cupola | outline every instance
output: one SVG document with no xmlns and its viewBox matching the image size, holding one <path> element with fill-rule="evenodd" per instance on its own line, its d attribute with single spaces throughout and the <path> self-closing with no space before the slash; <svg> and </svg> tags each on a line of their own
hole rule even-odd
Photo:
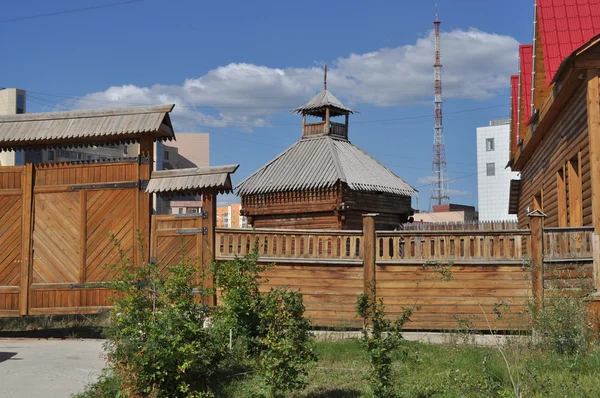
<svg viewBox="0 0 600 398">
<path fill-rule="evenodd" d="M 294 113 L 302 114 L 302 138 L 310 138 L 318 136 L 330 136 L 348 140 L 348 130 L 349 114 L 353 114 L 357 112 L 343 105 L 331 92 L 327 90 L 327 64 L 324 67 L 324 89 L 313 98 L 309 102 L 302 106 L 293 110 Z M 330 119 L 343 116 L 345 117 L 344 123 L 334 122 Z M 321 121 L 314 122 L 310 121 L 307 122 L 307 116 L 321 118 Z"/>
</svg>

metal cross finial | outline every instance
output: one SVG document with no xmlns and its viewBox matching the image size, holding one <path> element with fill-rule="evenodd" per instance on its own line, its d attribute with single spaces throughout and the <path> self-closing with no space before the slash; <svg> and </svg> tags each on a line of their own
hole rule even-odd
<svg viewBox="0 0 600 398">
<path fill-rule="evenodd" d="M 327 64 L 325 64 L 324 67 L 324 89 L 327 90 Z"/>
</svg>

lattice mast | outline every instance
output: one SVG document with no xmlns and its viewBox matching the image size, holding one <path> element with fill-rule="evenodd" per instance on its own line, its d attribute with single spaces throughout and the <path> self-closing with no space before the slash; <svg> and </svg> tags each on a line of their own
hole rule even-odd
<svg viewBox="0 0 600 398">
<path fill-rule="evenodd" d="M 438 10 L 436 5 L 436 19 L 434 22 L 434 40 L 435 62 L 433 66 L 434 70 L 434 120 L 435 118 L 432 169 L 433 173 L 430 194 L 430 211 L 433 205 L 439 205 L 449 203 L 448 186 L 446 166 L 446 157 L 443 133 L 442 108 L 442 67 L 440 55 L 440 22 L 438 16 Z"/>
</svg>

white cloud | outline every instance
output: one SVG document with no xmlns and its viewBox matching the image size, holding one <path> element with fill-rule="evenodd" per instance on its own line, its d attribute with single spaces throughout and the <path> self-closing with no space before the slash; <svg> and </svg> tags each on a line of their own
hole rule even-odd
<svg viewBox="0 0 600 398">
<path fill-rule="evenodd" d="M 430 184 L 432 183 L 434 179 L 433 176 L 424 176 L 426 177 L 421 177 L 417 179 L 417 183 L 420 184 L 427 185 L 425 184 Z"/>
<path fill-rule="evenodd" d="M 472 192 L 471 191 L 467 191 L 452 189 L 448 189 L 448 195 L 451 197 L 462 197 L 471 196 L 472 194 Z"/>
<path fill-rule="evenodd" d="M 129 85 L 111 87 L 104 91 L 86 95 L 68 106 L 74 108 L 85 108 L 164 103 L 176 103 L 176 122 L 185 125 L 222 127 L 232 125 L 247 129 L 269 125 L 270 118 L 276 113 L 285 112 L 306 102 L 321 88 L 322 72 L 320 66 L 281 69 L 245 63 L 233 63 L 214 69 L 199 77 L 186 79 L 182 85 L 155 85 L 148 87 Z M 383 48 L 372 52 L 339 57 L 329 68 L 328 87 L 349 106 L 371 105 L 387 107 L 431 100 L 433 88 L 433 45 L 432 32 L 414 44 L 391 48 Z M 515 71 L 519 43 L 512 37 L 488 33 L 472 28 L 468 30 L 456 30 L 442 34 L 442 62 L 444 66 L 444 97 L 460 99 L 489 99 L 509 85 L 509 75 Z"/>
</svg>

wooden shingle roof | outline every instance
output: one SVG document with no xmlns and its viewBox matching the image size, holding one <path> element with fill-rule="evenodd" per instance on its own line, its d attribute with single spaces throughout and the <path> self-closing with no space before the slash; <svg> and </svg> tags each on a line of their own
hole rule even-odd
<svg viewBox="0 0 600 398">
<path fill-rule="evenodd" d="M 99 145 L 109 143 L 135 141 L 142 136 L 150 136 L 162 140 L 170 140 L 175 137 L 169 115 L 175 105 L 159 105 L 128 108 L 123 108 L 43 113 L 34 113 L 4 116 L 0 116 L 0 150 L 25 149 L 72 146 L 82 146 Z"/>
<path fill-rule="evenodd" d="M 305 114 L 316 116 L 321 116 L 327 106 L 333 111 L 331 116 L 338 115 L 359 113 L 342 104 L 331 92 L 326 89 L 324 89 L 307 103 L 304 105 L 293 110 L 294 113 Z"/>
<path fill-rule="evenodd" d="M 239 165 L 228 165 L 226 166 L 221 166 L 202 168 L 190 168 L 159 171 L 152 172 L 150 180 L 146 189 L 147 193 L 168 194 L 199 194 L 207 190 L 214 190 L 223 193 L 232 191 L 232 184 L 230 174 L 236 171 Z"/>
<path fill-rule="evenodd" d="M 236 188 L 239 195 L 247 195 L 280 192 L 309 190 L 333 187 L 340 182 L 344 183 L 353 190 L 360 191 L 397 194 L 409 196 L 415 195 L 417 191 L 411 186 L 368 154 L 348 141 L 329 136 L 324 136 L 315 138 L 301 139 L 277 157 L 240 183 Z"/>
</svg>

